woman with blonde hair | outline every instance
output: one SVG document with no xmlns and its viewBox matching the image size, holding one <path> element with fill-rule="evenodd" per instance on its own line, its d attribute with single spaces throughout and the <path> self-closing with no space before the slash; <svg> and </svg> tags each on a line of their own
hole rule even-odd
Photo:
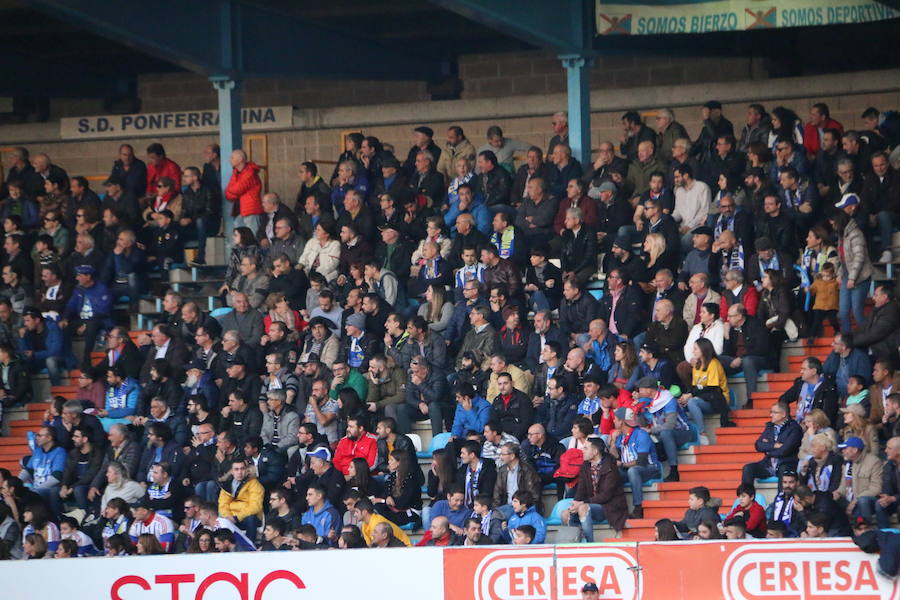
<svg viewBox="0 0 900 600">
<path fill-rule="evenodd" d="M 843 416 L 843 420 L 844 426 L 840 430 L 841 439 L 845 440 L 851 437 L 857 437 L 863 440 L 866 452 L 877 452 L 879 447 L 878 442 L 877 432 L 874 426 L 867 421 L 865 408 L 862 404 L 856 403 L 840 409 Z"/>
<path fill-rule="evenodd" d="M 816 435 L 822 434 L 828 436 L 832 441 L 833 446 L 837 444 L 837 435 L 835 431 L 831 426 L 830 420 L 823 410 L 816 408 L 809 411 L 805 416 L 803 420 L 802 426 L 804 433 L 798 456 L 801 463 L 809 459 L 811 455 L 811 442 Z"/>
<path fill-rule="evenodd" d="M 652 281 L 658 271 L 665 269 L 676 272 L 678 266 L 672 252 L 668 249 L 665 237 L 660 233 L 649 233 L 646 237 L 643 243 L 643 252 L 642 259 L 649 274 L 649 280 Z"/>
<path fill-rule="evenodd" d="M 23 541 L 23 550 L 26 560 L 31 559 L 43 559 L 47 554 L 48 550 L 48 545 L 44 537 L 39 533 L 29 533 L 24 536 Z"/>
<path fill-rule="evenodd" d="M 448 326 L 453 313 L 454 304 L 447 297 L 444 285 L 433 284 L 429 284 L 426 289 L 425 294 L 425 302 L 420 305 L 417 314 L 425 319 L 428 323 L 429 330 L 436 333 L 442 333 Z"/>
<path fill-rule="evenodd" d="M 799 474 L 799 481 L 803 483 L 814 493 L 816 511 L 828 514 L 837 514 L 840 509 L 836 504 L 833 495 L 840 485 L 842 478 L 842 458 L 834 452 L 835 446 L 834 441 L 827 434 L 819 433 L 814 436 L 810 442 L 811 457 L 804 463 L 800 463 Z"/>
</svg>

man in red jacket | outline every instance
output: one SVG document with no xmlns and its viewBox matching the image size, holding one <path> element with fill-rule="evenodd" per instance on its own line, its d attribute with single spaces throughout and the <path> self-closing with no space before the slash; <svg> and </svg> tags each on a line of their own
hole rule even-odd
<svg viewBox="0 0 900 600">
<path fill-rule="evenodd" d="M 822 146 L 821 141 L 825 131 L 829 129 L 836 129 L 839 133 L 843 134 L 844 129 L 841 123 L 830 118 L 830 113 L 828 105 L 824 103 L 816 103 L 810 109 L 810 120 L 805 124 L 803 138 L 803 144 L 807 153 L 807 156 L 811 159 L 815 158 Z"/>
<path fill-rule="evenodd" d="M 158 143 L 152 143 L 147 148 L 147 182 L 146 195 L 155 197 L 157 193 L 156 186 L 159 178 L 166 177 L 179 184 L 182 180 L 181 169 L 178 164 L 166 157 L 166 153 L 162 144 Z"/>
<path fill-rule="evenodd" d="M 370 468 L 374 467 L 377 453 L 377 439 L 373 434 L 366 432 L 365 425 L 361 418 L 349 417 L 347 427 L 347 434 L 339 441 L 335 451 L 333 465 L 346 476 L 351 462 L 355 458 L 362 458 L 366 460 Z"/>
<path fill-rule="evenodd" d="M 254 233 L 260 228 L 263 211 L 261 197 L 262 183 L 259 175 L 260 167 L 254 163 L 249 161 L 246 154 L 243 150 L 237 149 L 232 152 L 230 160 L 233 170 L 232 176 L 225 190 L 225 197 L 234 204 L 231 215 L 235 216 L 234 227 L 246 226 Z"/>
</svg>

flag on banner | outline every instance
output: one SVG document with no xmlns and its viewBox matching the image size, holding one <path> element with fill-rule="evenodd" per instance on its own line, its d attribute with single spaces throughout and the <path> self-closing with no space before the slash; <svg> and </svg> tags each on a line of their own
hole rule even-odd
<svg viewBox="0 0 900 600">
<path fill-rule="evenodd" d="M 783 0 L 776 4 L 770 0 L 619 0 L 612 1 L 596 0 L 597 35 L 644 35 L 712 32 L 862 23 L 884 20 L 900 17 L 899 11 L 873 0 Z"/>
</svg>

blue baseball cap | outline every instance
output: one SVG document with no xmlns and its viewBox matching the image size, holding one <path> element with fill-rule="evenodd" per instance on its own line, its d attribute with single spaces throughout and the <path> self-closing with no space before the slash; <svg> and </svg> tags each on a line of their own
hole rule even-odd
<svg viewBox="0 0 900 600">
<path fill-rule="evenodd" d="M 838 448 L 843 449 L 849 447 L 860 449 L 860 450 L 865 448 L 865 442 L 860 438 L 856 436 L 847 438 L 842 444 L 838 444 Z"/>
</svg>

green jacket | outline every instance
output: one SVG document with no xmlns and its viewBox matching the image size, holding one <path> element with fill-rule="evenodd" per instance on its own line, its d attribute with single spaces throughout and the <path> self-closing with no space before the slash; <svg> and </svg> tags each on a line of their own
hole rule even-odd
<svg viewBox="0 0 900 600">
<path fill-rule="evenodd" d="M 332 399 L 337 399 L 340 391 L 345 387 L 349 387 L 357 392 L 358 395 L 361 400 L 368 398 L 368 381 L 357 370 L 351 369 L 347 378 L 343 383 L 333 387 L 329 394 Z"/>
</svg>

